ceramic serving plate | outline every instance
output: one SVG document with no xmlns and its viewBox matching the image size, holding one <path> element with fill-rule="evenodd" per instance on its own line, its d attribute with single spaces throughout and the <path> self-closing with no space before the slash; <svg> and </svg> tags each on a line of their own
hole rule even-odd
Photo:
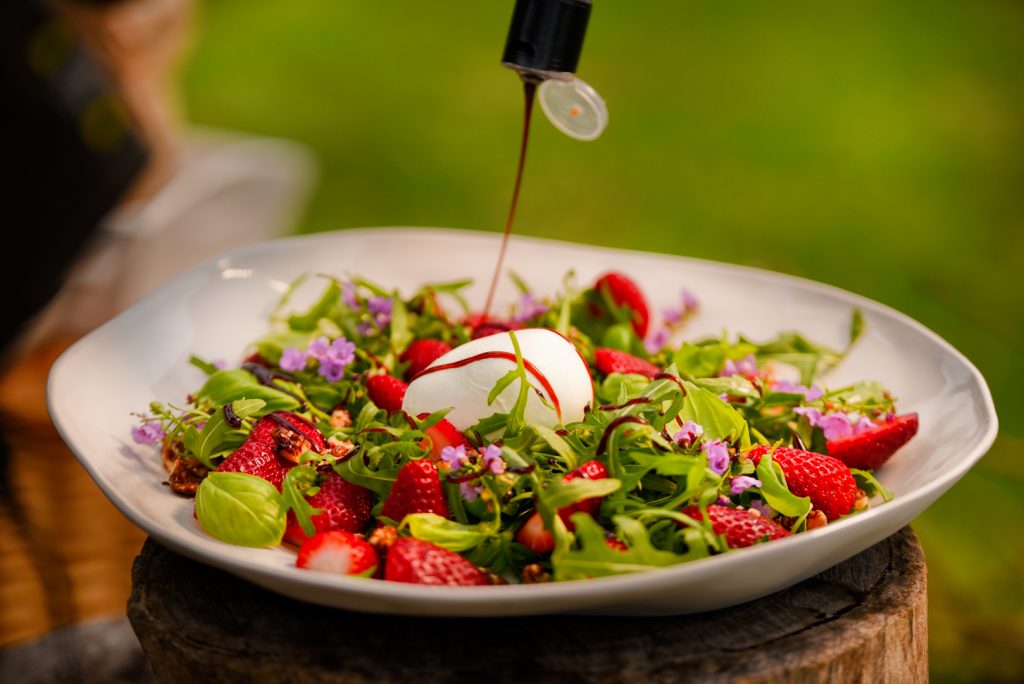
<svg viewBox="0 0 1024 684">
<path fill-rule="evenodd" d="M 989 391 L 977 369 L 950 345 L 913 320 L 882 305 L 822 284 L 753 269 L 678 257 L 523 238 L 512 242 L 506 264 L 543 293 L 558 291 L 565 271 L 575 269 L 579 283 L 592 282 L 599 273 L 614 268 L 635 277 L 656 310 L 676 304 L 683 287 L 697 294 L 702 309 L 683 332 L 690 338 L 742 332 L 754 338 L 768 338 L 783 330 L 801 330 L 817 342 L 844 347 L 852 309 L 862 308 L 868 329 L 847 359 L 823 381 L 833 388 L 857 379 L 881 380 L 900 399 L 900 410 L 920 413 L 920 434 L 877 474 L 896 497 L 889 503 L 878 502 L 867 512 L 808 533 L 714 557 L 646 573 L 564 583 L 484 587 L 432 587 L 343 577 L 295 569 L 291 550 L 235 547 L 206 536 L 194 521 L 192 501 L 170 493 L 156 448 L 131 443 L 132 415 L 154 400 L 179 402 L 203 380 L 187 360 L 192 353 L 208 359 L 237 359 L 247 344 L 265 331 L 267 317 L 287 284 L 302 273 L 359 274 L 408 293 L 421 283 L 474 276 L 469 298 L 480 306 L 497 254 L 497 235 L 438 229 L 363 229 L 280 240 L 242 249 L 188 271 L 76 343 L 53 365 L 48 384 L 49 409 L 57 428 L 102 490 L 129 519 L 169 548 L 280 593 L 306 601 L 362 611 L 416 615 L 491 616 L 567 612 L 644 615 L 695 612 L 737 604 L 787 587 L 859 552 L 908 524 L 980 459 L 996 436 L 997 421 Z M 307 282 L 294 301 L 297 308 L 317 295 L 323 282 Z M 496 301 L 510 303 L 516 295 L 511 283 L 504 284 Z"/>
</svg>

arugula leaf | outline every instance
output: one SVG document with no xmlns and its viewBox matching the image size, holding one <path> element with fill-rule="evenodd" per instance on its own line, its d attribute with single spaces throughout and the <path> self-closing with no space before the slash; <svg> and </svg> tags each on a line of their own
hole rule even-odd
<svg viewBox="0 0 1024 684">
<path fill-rule="evenodd" d="M 704 436 L 711 439 L 721 439 L 731 443 L 738 440 L 741 449 L 748 449 L 751 445 L 748 424 L 741 414 L 714 394 L 703 388 L 684 380 L 683 385 L 687 391 L 679 417 L 681 423 L 690 420 L 704 427 Z"/>
<path fill-rule="evenodd" d="M 189 363 L 197 368 L 207 375 L 209 376 L 218 371 L 217 366 L 210 362 L 206 361 L 195 355 L 189 357 Z"/>
<path fill-rule="evenodd" d="M 384 499 L 387 495 L 397 477 L 398 468 L 390 470 L 382 469 L 372 469 L 367 466 L 361 454 L 357 454 L 340 463 L 336 463 L 333 467 L 337 474 L 347 481 L 371 490 Z"/>
<path fill-rule="evenodd" d="M 771 360 L 793 366 L 800 372 L 802 385 L 811 385 L 818 374 L 837 364 L 843 357 L 843 353 L 812 342 L 799 333 L 787 332 L 780 335 L 775 340 L 758 345 L 740 337 L 741 342 L 755 344 L 756 348 L 755 354 L 760 362 Z"/>
<path fill-rule="evenodd" d="M 195 505 L 197 519 L 204 530 L 212 536 L 227 543 L 252 547 L 268 547 L 280 544 L 286 527 L 286 519 L 281 504 L 281 496 L 273 484 L 261 478 L 246 473 L 213 471 L 208 475 L 197 488 Z"/>
<path fill-rule="evenodd" d="M 866 470 L 851 468 L 850 470 L 859 489 L 863 490 L 867 494 L 870 499 L 877 495 L 887 502 L 892 500 L 893 496 L 891 492 L 881 484 L 871 472 Z"/>
<path fill-rule="evenodd" d="M 325 512 L 311 505 L 307 499 L 305 493 L 308 489 L 315 486 L 318 478 L 316 470 L 311 467 L 292 467 L 287 473 L 282 483 L 281 498 L 282 513 L 286 516 L 289 509 L 293 511 L 297 521 L 307 537 L 311 537 L 317 532 L 310 517 Z"/>
<path fill-rule="evenodd" d="M 413 338 L 413 334 L 410 329 L 409 324 L 409 315 L 404 303 L 396 290 L 391 296 L 392 303 L 390 329 L 390 336 L 392 348 L 396 355 L 400 355 L 406 348 Z"/>
<path fill-rule="evenodd" d="M 791 493 L 785 483 L 784 476 L 779 466 L 773 463 L 770 452 L 761 458 L 756 470 L 756 476 L 762 483 L 760 490 L 769 506 L 784 516 L 796 518 L 795 529 L 802 523 L 811 509 L 812 505 L 809 497 L 798 497 Z"/>
<path fill-rule="evenodd" d="M 407 515 L 401 523 L 401 528 L 408 528 L 413 537 L 430 542 L 454 552 L 462 552 L 473 548 L 485 542 L 493 534 L 485 528 L 485 524 L 469 525 L 463 524 L 446 519 L 433 513 L 416 513 Z"/>
<path fill-rule="evenodd" d="M 679 349 L 673 356 L 673 362 L 678 368 L 680 372 L 695 377 L 708 377 L 716 375 L 722 367 L 727 357 L 726 349 L 719 345 L 709 346 L 699 346 L 685 341 Z"/>
<path fill-rule="evenodd" d="M 300 331 L 311 331 L 315 329 L 319 320 L 327 316 L 338 301 L 341 294 L 341 286 L 337 280 L 331 279 L 327 287 L 319 299 L 305 313 L 292 315 L 288 317 L 287 321 L 290 328 Z"/>
<path fill-rule="evenodd" d="M 621 533 L 626 538 L 629 548 L 625 551 L 608 546 L 604 530 L 587 514 L 579 512 L 571 516 L 575 527 L 575 537 L 579 544 L 579 549 L 571 548 L 572 537 L 565 535 L 556 535 L 556 548 L 551 558 L 555 581 L 616 575 L 648 570 L 655 567 L 665 567 L 677 564 L 685 560 L 684 556 L 655 548 L 651 543 L 647 532 L 639 522 L 627 516 L 615 516 L 613 520 Z"/>
</svg>

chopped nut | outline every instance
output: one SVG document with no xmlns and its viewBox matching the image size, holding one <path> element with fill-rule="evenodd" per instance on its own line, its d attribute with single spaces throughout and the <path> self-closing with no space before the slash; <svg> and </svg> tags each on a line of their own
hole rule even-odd
<svg viewBox="0 0 1024 684">
<path fill-rule="evenodd" d="M 163 466 L 168 473 L 173 471 L 179 459 L 183 457 L 185 453 L 185 449 L 183 441 L 179 439 L 170 440 L 165 438 L 161 454 Z"/>
<path fill-rule="evenodd" d="M 482 570 L 487 577 L 491 585 L 507 585 L 508 583 L 504 578 L 497 574 L 488 570 Z"/>
<path fill-rule="evenodd" d="M 378 552 L 383 553 L 398 539 L 398 529 L 392 526 L 381 526 L 373 530 L 367 540 Z"/>
<path fill-rule="evenodd" d="M 346 409 L 338 407 L 333 410 L 329 419 L 329 424 L 335 428 L 344 428 L 352 425 L 352 421 L 350 413 Z"/>
<path fill-rule="evenodd" d="M 828 522 L 826 515 L 821 511 L 817 509 L 812 509 L 808 515 L 806 521 L 806 529 L 809 530 L 820 528 L 826 526 Z"/>
<path fill-rule="evenodd" d="M 760 511 L 754 508 L 747 509 L 747 511 L 750 515 L 751 515 L 755 517 L 761 517 L 762 515 Z"/>
<path fill-rule="evenodd" d="M 168 478 L 168 484 L 173 492 L 185 496 L 195 496 L 196 491 L 209 472 L 197 459 L 182 456 L 178 458 Z"/>
<path fill-rule="evenodd" d="M 283 458 L 297 464 L 301 456 L 306 452 L 312 450 L 312 443 L 302 435 L 294 431 L 281 427 L 276 427 L 272 433 L 272 437 L 277 446 L 277 453 Z"/>
<path fill-rule="evenodd" d="M 869 506 L 869 497 L 865 491 L 858 488 L 854 505 L 854 510 L 859 511 L 866 510 Z"/>
<path fill-rule="evenodd" d="M 330 436 L 327 441 L 329 448 L 330 454 L 338 458 L 343 458 L 349 454 L 355 447 L 354 443 L 348 440 L 342 440 L 334 436 Z"/>
<path fill-rule="evenodd" d="M 521 577 L 523 584 L 543 583 L 552 581 L 552 576 L 538 562 L 524 566 Z"/>
</svg>

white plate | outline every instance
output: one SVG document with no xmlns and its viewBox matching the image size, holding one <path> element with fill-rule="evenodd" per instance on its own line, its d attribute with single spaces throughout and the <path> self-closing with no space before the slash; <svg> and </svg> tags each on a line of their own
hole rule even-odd
<svg viewBox="0 0 1024 684">
<path fill-rule="evenodd" d="M 818 342 L 843 347 L 852 308 L 860 307 L 866 315 L 867 331 L 850 356 L 825 381 L 833 387 L 855 379 L 879 379 L 899 397 L 900 410 L 920 413 L 921 433 L 878 474 L 896 499 L 819 530 L 719 556 L 640 574 L 555 584 L 488 587 L 431 587 L 333 576 L 295 569 L 293 553 L 282 548 L 259 550 L 227 545 L 205 535 L 194 522 L 191 500 L 177 497 L 161 484 L 165 477 L 156 450 L 131 443 L 132 411 L 144 410 L 151 400 L 179 402 L 202 381 L 199 373 L 186 362 L 191 353 L 210 359 L 237 359 L 245 345 L 265 331 L 266 318 L 286 284 L 302 273 L 359 274 L 410 293 L 420 283 L 473 276 L 477 281 L 468 294 L 479 306 L 497 255 L 496 235 L 437 229 L 365 229 L 287 239 L 244 248 L 186 272 L 71 347 L 52 367 L 48 387 L 49 412 L 63 437 L 104 492 L 127 517 L 167 547 L 278 592 L 310 602 L 363 611 L 420 615 L 502 616 L 558 612 L 586 612 L 642 615 L 692 612 L 725 607 L 777 591 L 858 553 L 906 525 L 967 472 L 989 448 L 997 432 L 997 420 L 988 388 L 978 371 L 956 349 L 916 322 L 884 306 L 828 286 L 768 272 L 693 259 L 524 238 L 513 240 L 506 263 L 541 292 L 556 292 L 567 269 L 574 268 L 582 284 L 611 267 L 632 275 L 646 292 L 655 311 L 677 303 L 682 287 L 695 292 L 702 308 L 685 333 L 689 338 L 728 331 L 765 339 L 783 330 L 798 329 Z M 516 292 L 508 282 L 499 291 L 497 302 L 512 302 Z M 323 285 L 312 282 L 299 295 L 310 300 Z"/>
</svg>

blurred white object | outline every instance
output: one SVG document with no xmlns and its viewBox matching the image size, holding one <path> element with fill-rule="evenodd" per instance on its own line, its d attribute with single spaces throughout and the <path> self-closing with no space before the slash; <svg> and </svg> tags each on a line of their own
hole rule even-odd
<svg viewBox="0 0 1024 684">
<path fill-rule="evenodd" d="M 147 201 L 125 204 L 108 217 L 96 238 L 70 273 L 66 285 L 38 322 L 31 336 L 37 338 L 54 331 L 85 332 L 104 322 L 181 271 L 221 253 L 254 242 L 294 232 L 313 185 L 315 166 L 311 152 L 297 143 L 279 139 L 245 137 L 221 131 L 191 128 L 185 134 L 178 162 L 166 184 Z"/>
</svg>

